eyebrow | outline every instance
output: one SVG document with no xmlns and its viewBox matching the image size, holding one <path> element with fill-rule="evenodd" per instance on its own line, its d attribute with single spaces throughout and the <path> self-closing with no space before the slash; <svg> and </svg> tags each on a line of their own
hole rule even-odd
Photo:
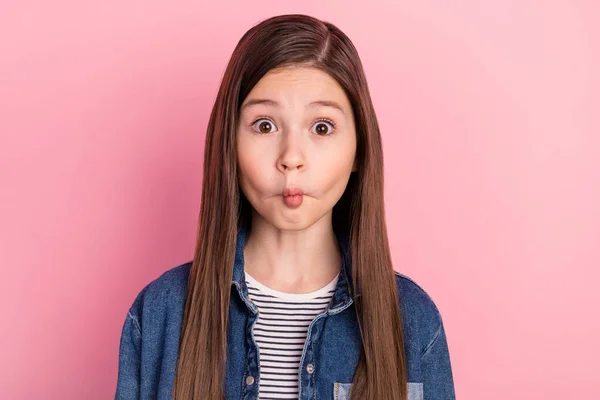
<svg viewBox="0 0 600 400">
<path fill-rule="evenodd" d="M 342 107 L 338 103 L 334 101 L 324 100 L 319 100 L 317 101 L 313 101 L 306 105 L 306 109 L 317 107 L 329 107 L 337 110 L 345 116 L 346 114 Z M 277 108 L 281 108 L 281 105 L 277 102 L 273 100 L 269 99 L 250 99 L 241 108 L 242 112 L 245 108 L 259 104 L 272 106 Z"/>
</svg>

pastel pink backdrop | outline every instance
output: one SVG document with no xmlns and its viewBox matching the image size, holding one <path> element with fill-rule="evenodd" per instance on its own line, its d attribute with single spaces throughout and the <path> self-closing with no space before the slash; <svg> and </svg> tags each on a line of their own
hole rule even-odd
<svg viewBox="0 0 600 400">
<path fill-rule="evenodd" d="M 303 12 L 337 23 L 356 44 L 365 67 L 384 139 L 387 217 L 395 268 L 413 278 L 428 291 L 444 315 L 458 399 L 600 399 L 598 371 L 600 326 L 599 317 L 600 216 L 599 9 L 595 1 L 471 1 L 315 2 L 217 2 L 206 6 L 198 2 L 120 1 L 86 2 L 66 1 L 0 3 L 0 299 L 2 320 L 0 370 L 0 399 L 106 399 L 115 396 L 119 340 L 127 309 L 141 288 L 164 271 L 191 258 L 201 191 L 203 143 L 208 116 L 226 63 L 240 36 L 255 23 L 274 14 Z"/>
</svg>

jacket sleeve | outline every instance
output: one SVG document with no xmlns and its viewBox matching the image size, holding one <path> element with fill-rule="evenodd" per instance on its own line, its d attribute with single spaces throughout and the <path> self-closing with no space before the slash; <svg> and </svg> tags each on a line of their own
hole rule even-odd
<svg viewBox="0 0 600 400">
<path fill-rule="evenodd" d="M 141 329 L 138 321 L 130 309 L 127 314 L 121 335 L 120 344 L 118 370 L 117 388 L 116 389 L 115 400 L 128 400 L 140 398 L 140 377 L 141 359 L 140 355 L 141 349 Z"/>
<path fill-rule="evenodd" d="M 455 400 L 455 391 L 447 341 L 443 324 L 440 316 L 440 324 L 432 339 L 424 351 L 421 357 L 421 367 L 423 379 L 424 400 Z"/>
</svg>

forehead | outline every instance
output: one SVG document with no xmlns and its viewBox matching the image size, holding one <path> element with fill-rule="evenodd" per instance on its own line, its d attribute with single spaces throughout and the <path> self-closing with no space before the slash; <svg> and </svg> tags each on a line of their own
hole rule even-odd
<svg viewBox="0 0 600 400">
<path fill-rule="evenodd" d="M 335 79 L 325 72 L 317 68 L 305 66 L 290 66 L 288 67 L 274 69 L 265 74 L 253 88 L 245 100 L 244 103 L 257 98 L 266 98 L 271 99 L 285 106 L 304 105 L 314 101 L 333 101 L 338 103 L 349 112 L 351 106 L 347 97 L 343 89 Z"/>
</svg>

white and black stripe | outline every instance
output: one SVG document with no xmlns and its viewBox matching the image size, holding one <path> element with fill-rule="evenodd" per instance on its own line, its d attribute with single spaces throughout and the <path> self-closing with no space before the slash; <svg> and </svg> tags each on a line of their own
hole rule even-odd
<svg viewBox="0 0 600 400">
<path fill-rule="evenodd" d="M 260 315 L 254 327 L 254 337 L 260 351 L 260 383 L 259 392 L 260 399 L 298 399 L 298 369 L 309 325 L 314 318 L 326 309 L 336 287 L 339 274 L 328 284 L 320 289 L 309 293 L 300 294 L 280 292 L 266 286 L 257 281 L 246 272 L 246 281 L 249 299 L 257 306 Z"/>
</svg>

